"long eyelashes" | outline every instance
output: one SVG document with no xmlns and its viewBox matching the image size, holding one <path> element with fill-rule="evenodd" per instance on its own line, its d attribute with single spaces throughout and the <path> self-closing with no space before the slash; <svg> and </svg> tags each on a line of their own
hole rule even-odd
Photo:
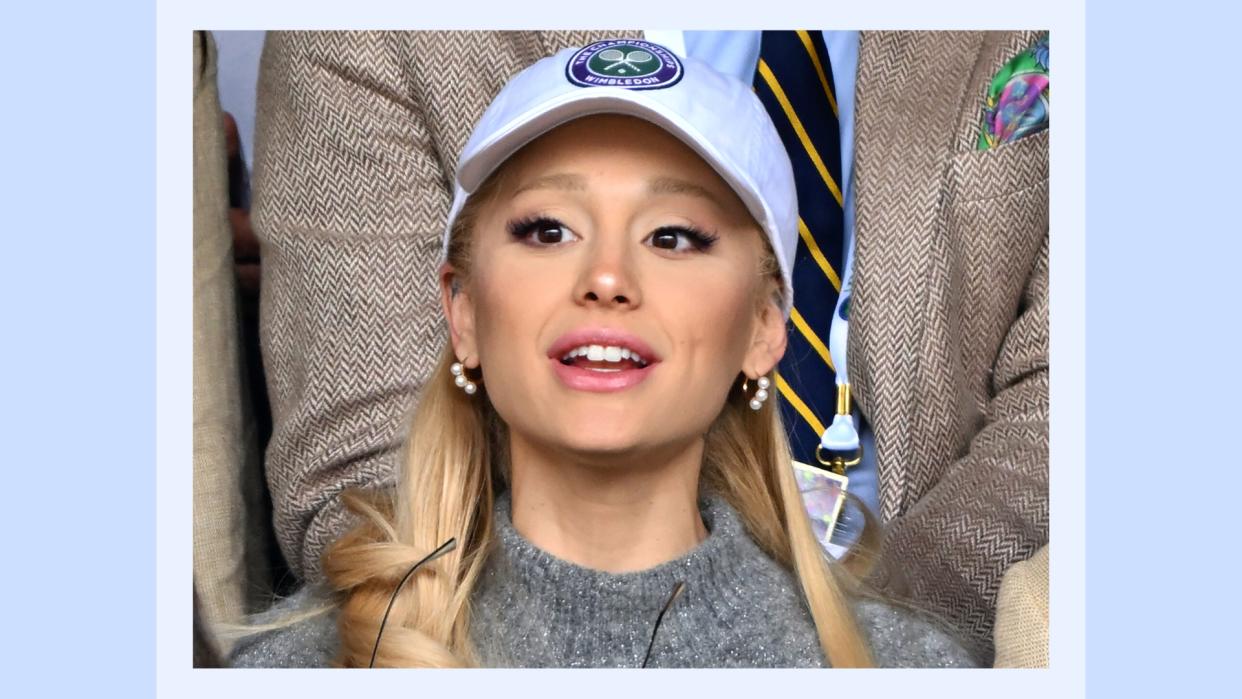
<svg viewBox="0 0 1242 699">
<path fill-rule="evenodd" d="M 537 215 L 519 218 L 508 222 L 506 228 L 510 235 L 516 239 L 526 242 L 533 235 L 558 235 L 569 231 L 562 222 L 550 217 Z M 553 245 L 560 241 L 541 240 L 537 243 L 544 245 Z"/>
<path fill-rule="evenodd" d="M 649 238 L 652 242 L 653 246 L 677 252 L 688 252 L 688 250 L 677 250 L 676 236 L 683 236 L 696 251 L 703 252 L 711 248 L 719 238 L 719 234 L 711 234 L 689 226 L 664 226 L 653 232 Z M 669 247 L 657 244 L 657 241 L 665 241 L 670 238 L 674 238 L 674 247 Z"/>
<path fill-rule="evenodd" d="M 517 240 L 536 247 L 552 247 L 565 243 L 566 236 L 577 237 L 570 229 L 557 219 L 542 215 L 535 215 L 518 218 L 508 222 L 505 227 L 510 236 Z M 706 252 L 718 241 L 719 235 L 706 232 L 695 227 L 683 225 L 657 227 L 644 241 L 656 248 L 679 254 L 694 252 Z"/>
</svg>

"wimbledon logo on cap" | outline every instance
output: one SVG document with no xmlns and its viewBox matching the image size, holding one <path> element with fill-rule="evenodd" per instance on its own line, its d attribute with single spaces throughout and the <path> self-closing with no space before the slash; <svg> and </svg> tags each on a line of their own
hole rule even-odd
<svg viewBox="0 0 1242 699">
<path fill-rule="evenodd" d="M 674 85 L 681 79 L 683 72 L 682 64 L 672 52 L 660 45 L 640 40 L 607 40 L 591 44 L 576 52 L 570 59 L 566 68 L 566 75 L 570 82 L 583 87 L 600 86 L 612 86 L 638 90 L 664 88 Z"/>
</svg>

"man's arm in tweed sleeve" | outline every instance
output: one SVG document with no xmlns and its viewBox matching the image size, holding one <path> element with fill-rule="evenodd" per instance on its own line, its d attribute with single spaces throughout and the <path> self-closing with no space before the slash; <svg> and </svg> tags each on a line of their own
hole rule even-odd
<svg viewBox="0 0 1242 699">
<path fill-rule="evenodd" d="M 265 46 L 259 79 L 253 221 L 262 245 L 261 340 L 273 415 L 273 433 L 265 461 L 278 540 L 291 567 L 301 579 L 318 579 L 322 551 L 350 525 L 337 495 L 347 487 L 377 487 L 395 479 L 395 459 L 413 397 L 430 370 L 435 352 L 443 343 L 434 270 L 439 260 L 440 228 L 450 202 L 442 167 L 424 123 L 410 75 L 406 34 L 380 32 L 270 32 Z"/>
<path fill-rule="evenodd" d="M 991 636 L 997 592 L 1007 565 L 1027 558 L 1047 542 L 1049 513 L 1048 488 L 1048 242 L 1046 234 L 1024 293 L 1021 309 L 1008 331 L 993 368 L 993 397 L 988 404 L 985 425 L 972 439 L 968 453 L 950 466 L 944 477 L 905 514 L 890 522 L 884 536 L 877 583 L 951 619 L 965 633 L 981 663 L 990 664 Z"/>
</svg>

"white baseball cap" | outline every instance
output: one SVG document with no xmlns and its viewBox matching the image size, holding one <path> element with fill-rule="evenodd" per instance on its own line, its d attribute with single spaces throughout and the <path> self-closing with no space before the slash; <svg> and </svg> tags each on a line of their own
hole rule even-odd
<svg viewBox="0 0 1242 699">
<path fill-rule="evenodd" d="M 443 240 L 446 256 L 451 228 L 468 197 L 509 157 L 542 134 L 579 117 L 605 113 L 629 115 L 651 122 L 678 138 L 704 159 L 732 188 L 766 234 L 778 260 L 785 287 L 784 313 L 787 317 L 793 302 L 792 271 L 798 235 L 798 220 L 795 182 L 790 160 L 769 115 L 749 85 L 722 74 L 700 60 L 679 57 L 661 45 L 633 38 L 600 41 L 579 49 L 567 48 L 532 65 L 512 78 L 490 104 L 473 131 L 458 162 L 454 197 Z"/>
</svg>

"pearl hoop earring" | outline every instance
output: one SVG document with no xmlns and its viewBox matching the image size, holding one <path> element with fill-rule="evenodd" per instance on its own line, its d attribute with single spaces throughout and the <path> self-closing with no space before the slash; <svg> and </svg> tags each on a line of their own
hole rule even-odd
<svg viewBox="0 0 1242 699">
<path fill-rule="evenodd" d="M 461 362 L 454 362 L 450 367 L 450 371 L 454 378 L 455 385 L 463 390 L 468 395 L 474 395 L 477 391 L 477 385 L 466 377 L 464 367 Z"/>
<path fill-rule="evenodd" d="M 753 410 L 757 411 L 761 409 L 764 403 L 769 397 L 768 389 L 771 385 L 770 380 L 766 376 L 762 376 L 757 379 L 757 390 L 749 402 L 749 407 Z M 748 388 L 748 379 L 744 379 L 742 389 L 744 394 Z"/>
</svg>

